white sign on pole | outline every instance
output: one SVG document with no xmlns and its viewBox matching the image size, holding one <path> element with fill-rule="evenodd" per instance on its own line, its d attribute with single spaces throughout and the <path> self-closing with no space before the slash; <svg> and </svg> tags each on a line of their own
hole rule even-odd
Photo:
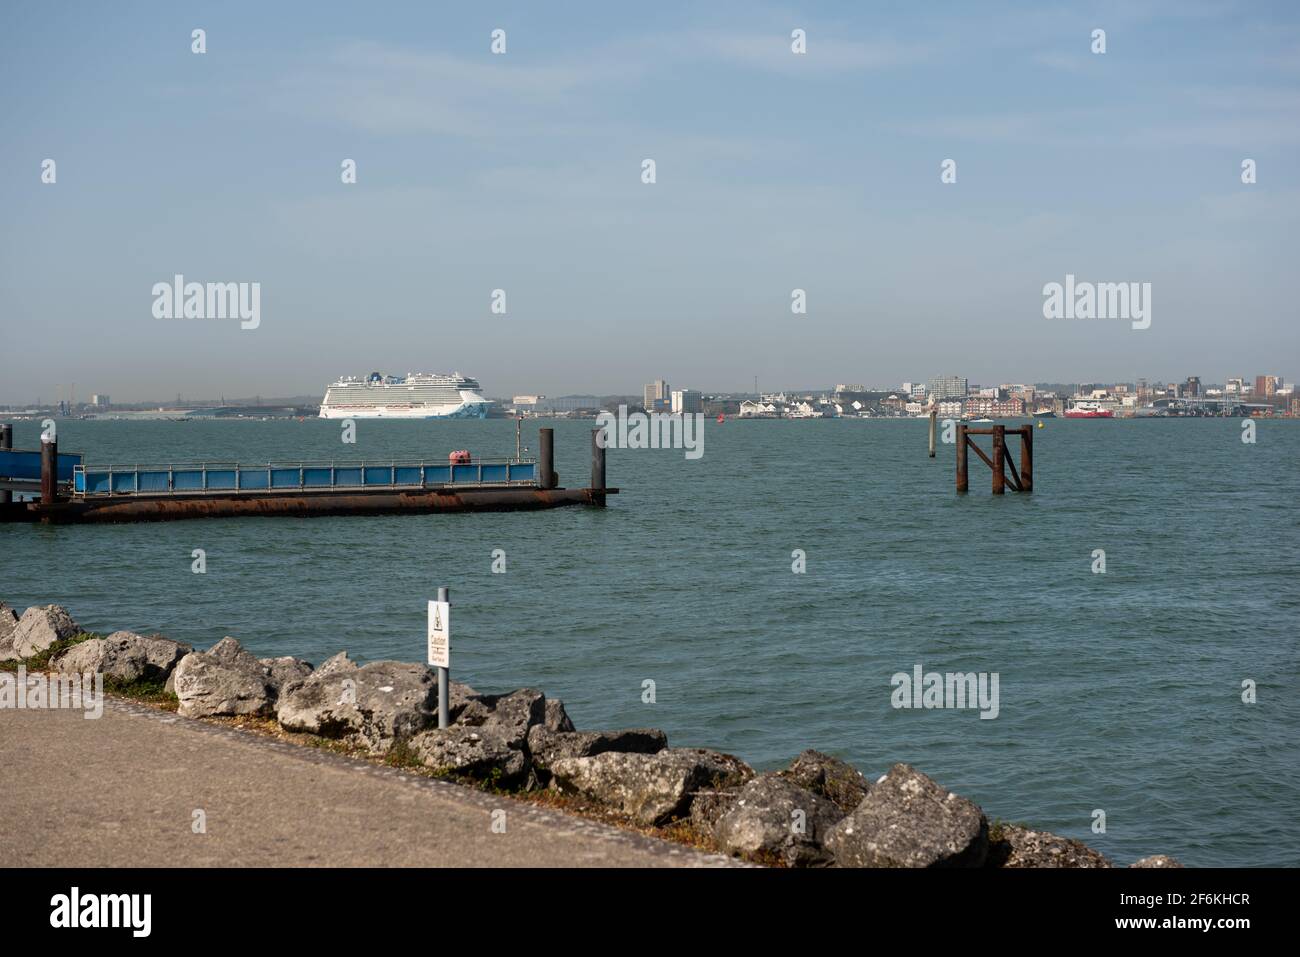
<svg viewBox="0 0 1300 957">
<path fill-rule="evenodd" d="M 429 600 L 428 605 L 428 665 L 445 668 L 450 668 L 450 645 L 449 602 Z"/>
</svg>

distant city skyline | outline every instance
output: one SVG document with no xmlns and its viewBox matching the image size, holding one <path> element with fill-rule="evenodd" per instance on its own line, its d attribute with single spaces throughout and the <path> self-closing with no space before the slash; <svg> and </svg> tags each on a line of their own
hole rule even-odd
<svg viewBox="0 0 1300 957">
<path fill-rule="evenodd" d="M 1032 377 L 993 379 L 983 381 L 964 376 L 935 376 L 899 379 L 893 382 L 863 382 L 861 391 L 874 392 L 903 391 L 906 385 L 923 387 L 929 396 L 935 379 L 960 380 L 970 389 L 1019 384 L 1034 386 L 1043 384 L 1104 386 L 1148 384 L 1183 385 L 1193 378 L 1200 389 L 1221 388 L 1236 380 L 1241 380 L 1247 393 L 1255 388 L 1259 379 L 1273 379 L 1290 389 L 1296 384 L 1294 379 L 1274 372 L 1218 378 L 1192 375 L 1173 377 L 1138 376 L 1122 379 L 1078 378 L 1063 380 Z M 317 401 L 325 395 L 323 388 L 316 391 L 265 391 L 246 394 L 185 395 L 184 391 L 170 397 L 153 393 L 134 398 L 103 393 L 78 393 L 75 399 L 67 395 L 37 396 L 15 401 L 0 401 L 0 406 L 18 407 L 41 405 L 45 407 L 57 406 L 62 400 L 78 406 L 93 406 L 96 395 L 107 404 L 119 406 L 144 404 L 181 405 L 215 402 L 245 403 L 259 399 L 268 402 L 293 399 Z M 484 393 L 495 399 L 507 399 L 517 396 L 556 398 L 572 396 L 641 396 L 644 404 L 654 385 L 671 386 L 672 379 L 654 379 L 639 387 L 599 391 L 570 388 L 552 392 L 484 389 Z M 689 387 L 690 391 L 711 395 L 744 395 L 790 393 L 833 393 L 837 384 L 829 381 L 822 385 L 794 384 L 766 386 L 760 381 L 758 393 L 752 387 L 731 389 Z M 665 392 L 663 398 L 671 404 L 671 392 Z"/>
<path fill-rule="evenodd" d="M 0 404 L 57 399 L 58 384 L 128 402 L 176 394 L 316 394 L 342 373 L 462 370 L 498 397 L 512 392 L 634 394 L 656 374 L 681 387 L 737 392 L 809 382 L 884 382 L 958 373 L 971 381 L 1107 379 L 1297 375 L 1300 333 L 1292 275 L 1300 253 L 1300 8 L 1247 2 L 1044 5 L 1035 2 L 829 7 L 722 1 L 715 4 L 462 6 L 392 3 L 380 18 L 335 1 L 300 10 L 239 2 L 203 10 L 171 6 L 7 5 L 0 11 L 0 83 L 19 94 L 0 101 L 0 302 L 6 358 Z M 256 305 L 256 320 L 218 319 L 228 283 L 231 307 Z M 1129 286 L 1142 293 L 1140 321 L 1127 321 Z M 490 50 L 494 29 L 509 37 L 505 53 Z M 791 48 L 793 30 L 806 35 L 806 53 Z M 205 30 L 204 53 L 193 52 L 194 29 Z M 1044 304 L 1056 284 L 1060 319 Z"/>
</svg>

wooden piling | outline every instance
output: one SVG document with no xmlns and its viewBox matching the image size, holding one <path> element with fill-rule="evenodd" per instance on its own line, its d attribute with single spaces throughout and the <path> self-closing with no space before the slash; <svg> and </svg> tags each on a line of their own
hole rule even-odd
<svg viewBox="0 0 1300 957">
<path fill-rule="evenodd" d="M 967 436 L 967 424 L 959 423 L 957 427 L 956 472 L 956 491 L 963 494 L 968 491 L 967 448 L 969 440 Z"/>
<path fill-rule="evenodd" d="M 1032 450 L 1033 423 L 1022 428 L 1020 480 L 1023 492 L 1029 493 L 1033 491 L 1032 468 L 1033 457 Z"/>
<path fill-rule="evenodd" d="M 539 434 L 538 483 L 538 487 L 544 490 L 555 489 L 558 484 L 558 476 L 554 468 L 554 433 L 552 428 L 541 428 Z"/>
<path fill-rule="evenodd" d="M 937 409 L 932 408 L 929 415 L 929 433 L 928 452 L 930 458 L 935 458 L 936 452 Z"/>
<path fill-rule="evenodd" d="M 993 457 L 992 480 L 992 493 L 998 495 L 1004 494 L 1006 481 L 1005 466 L 1005 426 L 996 424 L 993 428 Z"/>
<path fill-rule="evenodd" d="M 593 429 L 591 443 L 591 478 L 590 487 L 595 493 L 594 498 L 599 507 L 605 507 L 605 496 L 603 491 L 606 486 L 606 450 L 601 439 L 604 429 Z"/>
<path fill-rule="evenodd" d="M 7 450 L 12 448 L 12 425 L 7 424 L 0 424 L 0 450 Z M 12 502 L 12 493 L 8 490 L 0 491 L 0 504 L 6 504 Z"/>
<path fill-rule="evenodd" d="M 54 504 L 57 500 L 57 441 L 42 439 L 41 448 L 41 503 L 46 506 Z"/>
</svg>

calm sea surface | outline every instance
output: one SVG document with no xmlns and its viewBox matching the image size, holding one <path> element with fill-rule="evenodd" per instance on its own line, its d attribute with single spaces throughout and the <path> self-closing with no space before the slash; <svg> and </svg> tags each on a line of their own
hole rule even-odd
<svg viewBox="0 0 1300 957">
<path fill-rule="evenodd" d="M 1084 839 L 1124 864 L 1146 853 L 1172 853 L 1190 864 L 1300 865 L 1300 421 L 1260 421 L 1257 444 L 1242 444 L 1237 420 L 1050 421 L 1035 433 L 1035 494 L 991 497 L 987 467 L 971 456 L 971 494 L 960 500 L 953 491 L 953 446 L 928 459 L 924 421 L 707 422 L 703 459 L 688 462 L 680 451 L 610 450 L 609 481 L 623 490 L 608 509 L 448 516 L 209 520 L 95 527 L 0 526 L 0 597 L 16 606 L 59 601 L 88 629 L 154 631 L 205 646 L 229 633 L 261 655 L 293 654 L 317 662 L 345 647 L 354 658 L 423 660 L 426 601 L 440 584 L 453 590 L 453 675 L 487 692 L 529 685 L 563 699 L 579 728 L 661 726 L 674 744 L 723 748 L 766 770 L 810 746 L 836 753 L 875 777 L 896 761 L 910 762 L 997 817 Z M 359 422 L 357 446 L 341 445 L 339 422 L 314 421 L 61 422 L 60 446 L 111 463 L 430 458 L 464 447 L 484 456 L 513 454 L 514 422 Z M 920 664 L 928 671 L 998 672 L 1001 714 L 982 721 L 975 710 L 893 710 L 890 676 Z M 557 465 L 563 485 L 587 484 L 589 422 L 556 422 Z M 16 424 L 15 446 L 37 448 L 37 423 Z M 1242 680 L 1258 682 L 1258 704 L 1242 704 Z M 207 574 L 191 573 L 192 549 L 206 550 Z M 507 573 L 492 574 L 493 549 L 506 551 Z M 1095 808 L 1106 811 L 1106 833 L 1090 833 Z M 1092 574 L 1093 550 L 1105 549 L 1106 574 Z M 793 550 L 806 552 L 806 574 L 791 573 Z M 644 680 L 655 681 L 657 703 L 642 703 Z"/>
</svg>

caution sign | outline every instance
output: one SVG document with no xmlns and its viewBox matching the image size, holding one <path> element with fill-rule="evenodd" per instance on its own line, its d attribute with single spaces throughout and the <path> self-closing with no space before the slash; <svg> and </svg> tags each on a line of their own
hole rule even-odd
<svg viewBox="0 0 1300 957">
<path fill-rule="evenodd" d="M 449 618 L 450 602 L 430 600 L 428 604 L 428 664 L 435 667 L 450 668 L 450 629 Z"/>
</svg>

